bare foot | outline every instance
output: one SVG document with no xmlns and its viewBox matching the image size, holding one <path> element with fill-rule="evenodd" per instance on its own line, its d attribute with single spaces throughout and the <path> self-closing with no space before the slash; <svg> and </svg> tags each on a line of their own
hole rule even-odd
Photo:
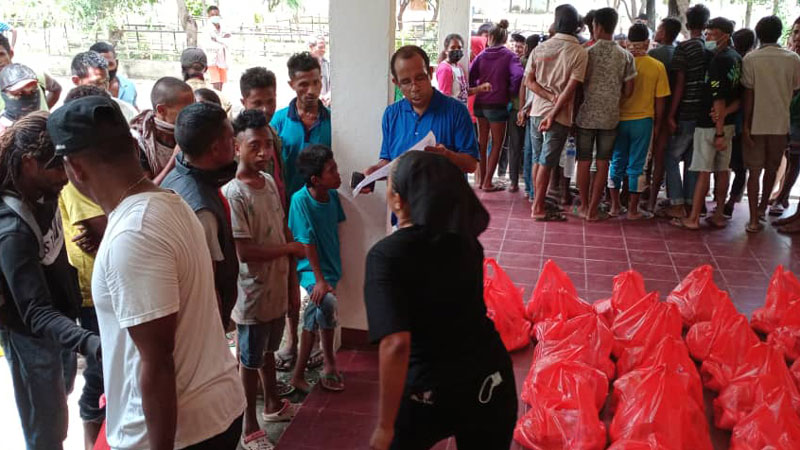
<svg viewBox="0 0 800 450">
<path fill-rule="evenodd" d="M 666 209 L 666 213 L 668 217 L 673 218 L 682 218 L 686 217 L 686 213 L 685 209 L 683 205 L 671 205 Z"/>
<path fill-rule="evenodd" d="M 629 220 L 643 220 L 652 219 L 654 216 L 651 212 L 642 210 L 638 210 L 640 211 L 632 212 L 628 211 L 627 218 Z"/>
<path fill-rule="evenodd" d="M 782 218 L 772 222 L 773 226 L 779 226 L 788 225 L 794 223 L 800 219 L 800 215 L 794 215 L 784 218 Z"/>
<path fill-rule="evenodd" d="M 296 388 L 298 390 L 304 392 L 310 392 L 311 388 L 311 387 L 308 382 L 304 379 L 300 379 L 292 378 L 290 382 L 290 384 Z"/>
<path fill-rule="evenodd" d="M 786 225 L 780 226 L 777 227 L 777 231 L 783 233 L 788 234 L 792 234 L 800 232 L 800 221 L 795 221 L 791 223 Z"/>
</svg>

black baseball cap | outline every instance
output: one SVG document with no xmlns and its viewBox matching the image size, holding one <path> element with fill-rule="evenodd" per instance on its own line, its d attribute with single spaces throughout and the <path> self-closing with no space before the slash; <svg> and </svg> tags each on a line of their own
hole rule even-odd
<svg viewBox="0 0 800 450">
<path fill-rule="evenodd" d="M 116 102 L 109 97 L 99 96 L 88 96 L 68 102 L 50 114 L 47 124 L 47 129 L 55 148 L 55 158 L 49 165 L 56 165 L 65 156 L 92 147 L 101 145 L 118 138 L 131 136 L 129 126 Z M 118 148 L 109 148 L 108 151 L 116 151 Z"/>
</svg>

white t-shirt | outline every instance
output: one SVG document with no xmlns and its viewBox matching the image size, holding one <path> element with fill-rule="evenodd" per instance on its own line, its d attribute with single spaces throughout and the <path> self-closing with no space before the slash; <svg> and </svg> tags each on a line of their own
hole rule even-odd
<svg viewBox="0 0 800 450">
<path fill-rule="evenodd" d="M 178 195 L 170 192 L 147 192 L 127 197 L 108 217 L 108 225 L 96 258 L 92 286 L 94 300 L 101 334 L 105 391 L 107 398 L 107 438 L 112 449 L 145 450 L 149 448 L 139 377 L 142 362 L 139 353 L 126 328 L 131 327 L 177 313 L 177 325 L 174 354 L 178 409 L 175 448 L 180 449 L 203 441 L 224 432 L 244 410 L 245 400 L 234 358 L 229 351 L 219 317 L 211 258 L 207 245 L 196 245 L 205 240 L 203 229 L 194 213 Z"/>
</svg>

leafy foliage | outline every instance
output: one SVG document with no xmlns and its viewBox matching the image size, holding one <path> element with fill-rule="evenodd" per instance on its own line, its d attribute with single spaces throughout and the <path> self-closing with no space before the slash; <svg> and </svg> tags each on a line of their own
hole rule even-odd
<svg viewBox="0 0 800 450">
<path fill-rule="evenodd" d="M 292 10 L 297 11 L 301 9 L 302 5 L 302 0 L 265 0 L 269 11 L 274 11 L 279 5 L 283 4 Z"/>
</svg>

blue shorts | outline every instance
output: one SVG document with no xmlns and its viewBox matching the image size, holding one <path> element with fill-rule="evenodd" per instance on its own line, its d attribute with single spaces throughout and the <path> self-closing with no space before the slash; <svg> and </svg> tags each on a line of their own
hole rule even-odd
<svg viewBox="0 0 800 450">
<path fill-rule="evenodd" d="M 273 353 L 279 349 L 283 335 L 285 324 L 285 318 L 281 317 L 264 323 L 245 325 L 237 324 L 238 344 L 241 365 L 246 368 L 251 369 L 259 369 L 263 367 L 264 363 L 263 357 L 265 352 Z"/>
<path fill-rule="evenodd" d="M 510 114 L 507 108 L 497 108 L 485 107 L 477 105 L 473 109 L 474 116 L 478 118 L 483 118 L 487 119 L 491 123 L 507 122 Z"/>
<path fill-rule="evenodd" d="M 309 286 L 307 290 L 308 294 L 303 300 L 305 306 L 305 310 L 303 316 L 303 329 L 307 331 L 314 332 L 320 329 L 330 330 L 335 329 L 338 324 L 337 304 L 338 302 L 334 294 L 328 293 L 318 305 L 311 301 L 310 294 L 313 290 L 313 286 Z"/>
</svg>

